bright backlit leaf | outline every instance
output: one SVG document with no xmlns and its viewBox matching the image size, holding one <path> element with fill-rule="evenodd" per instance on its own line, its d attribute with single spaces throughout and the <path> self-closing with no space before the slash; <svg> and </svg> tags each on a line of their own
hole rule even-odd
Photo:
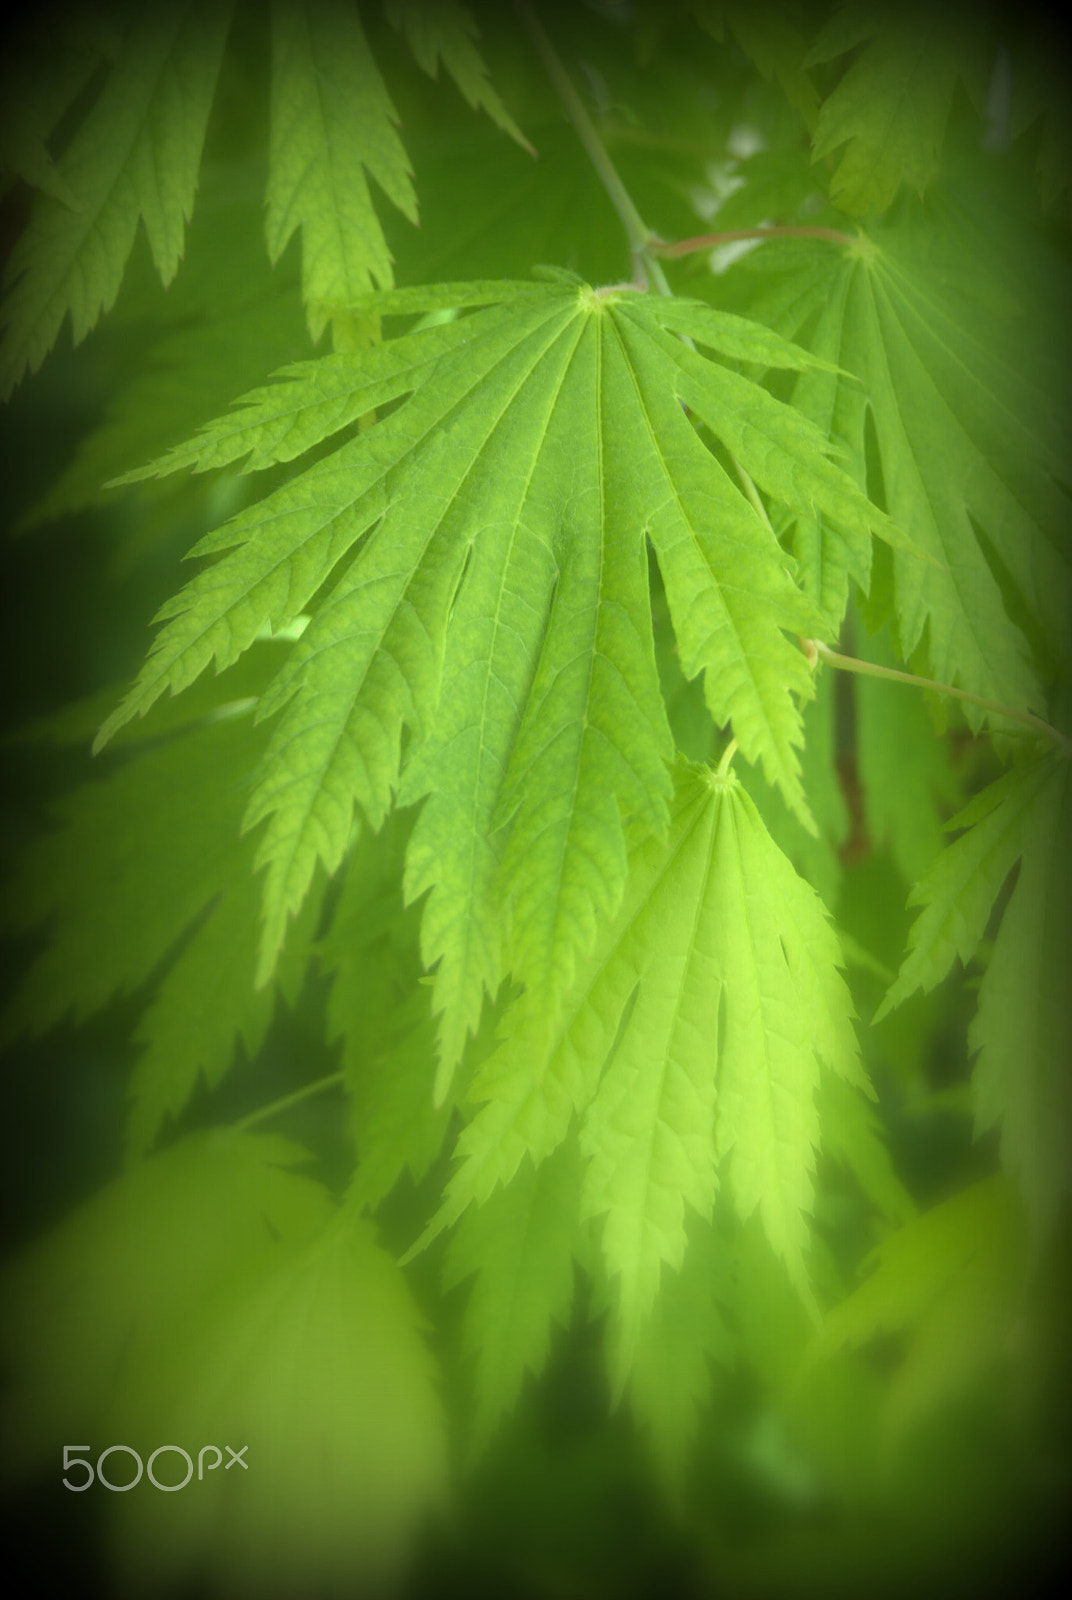
<svg viewBox="0 0 1072 1600">
<path fill-rule="evenodd" d="M 816 430 L 724 361 L 807 366 L 804 353 L 754 324 L 693 304 L 556 282 L 546 285 L 477 284 L 375 297 L 382 314 L 445 304 L 487 308 L 422 328 L 365 352 L 298 366 L 145 472 L 290 460 L 372 410 L 409 398 L 200 543 L 197 555 L 227 552 L 162 610 L 163 629 L 137 685 L 102 731 L 101 743 L 166 689 L 181 690 L 211 661 L 227 667 L 265 625 L 283 628 L 328 585 L 291 660 L 261 701 L 258 716 L 281 711 L 247 811 L 246 827 L 267 819 L 257 858 L 267 871 L 260 980 L 266 979 L 318 859 L 335 872 L 358 812 L 378 828 L 399 785 L 403 729 L 417 740 L 400 776 L 404 803 L 429 795 L 411 843 L 406 893 L 430 890 L 421 948 L 436 970 L 443 1091 L 486 990 L 493 994 L 507 966 L 553 1007 L 571 982 L 576 958 L 620 899 L 626 868 L 622 813 L 663 831 L 671 748 L 653 659 L 645 543 L 649 538 L 659 562 L 687 676 L 704 672 L 708 707 L 806 818 L 799 778 L 800 698 L 811 690 L 805 658 L 785 634 L 818 622 L 792 582 L 771 531 L 701 440 L 680 402 L 694 409 L 761 488 L 796 512 L 815 504 L 857 544 L 895 531 L 830 459 Z M 518 468 L 505 477 L 498 468 L 504 451 Z M 716 353 L 701 356 L 678 333 Z"/>
<path fill-rule="evenodd" d="M 539 1164 L 562 1142 L 576 1113 L 585 1165 L 581 1212 L 599 1219 L 606 1270 L 613 1281 L 621 1327 L 616 1382 L 622 1382 L 665 1268 L 681 1269 L 686 1250 L 686 1209 L 709 1217 L 720 1171 L 742 1218 L 758 1210 L 773 1247 L 807 1295 L 806 1247 L 818 1121 L 814 1103 L 821 1061 L 853 1081 L 860 1071 L 847 991 L 838 971 L 838 941 L 818 900 L 769 838 L 750 800 L 736 780 L 679 767 L 667 841 L 648 840 L 634 848 L 624 903 L 580 968 L 552 1033 L 529 993 L 506 1012 L 497 1049 L 475 1076 L 470 1096 L 482 1105 L 458 1139 L 459 1167 L 447 1186 L 440 1226 L 511 1181 L 526 1156 Z"/>
</svg>

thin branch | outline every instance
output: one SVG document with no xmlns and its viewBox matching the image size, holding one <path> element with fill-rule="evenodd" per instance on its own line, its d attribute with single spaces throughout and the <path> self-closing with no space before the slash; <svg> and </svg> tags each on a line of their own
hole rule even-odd
<svg viewBox="0 0 1072 1600">
<path fill-rule="evenodd" d="M 783 237 L 819 238 L 849 246 L 857 244 L 856 237 L 832 228 L 804 225 L 764 226 L 706 234 L 671 243 L 655 239 L 648 239 L 647 249 L 662 257 L 672 258 L 734 242 Z"/>
<path fill-rule="evenodd" d="M 515 10 L 532 41 L 537 53 L 577 132 L 579 137 L 621 220 L 635 261 L 644 254 L 652 233 L 643 221 L 565 69 L 544 30 L 525 0 L 514 0 Z"/>
<path fill-rule="evenodd" d="M 1035 715 L 955 687 L 896 669 L 889 668 L 835 652 L 819 640 L 802 638 L 799 642 L 812 667 L 820 659 L 841 670 L 902 683 L 965 701 L 1008 719 L 1029 727 L 1056 743 L 1067 753 L 1072 754 L 1072 741 L 1049 723 Z"/>
<path fill-rule="evenodd" d="M 773 528 L 764 504 L 753 480 L 739 460 L 730 451 L 730 457 L 747 499 L 773 537 Z"/>
<path fill-rule="evenodd" d="M 257 1109 L 241 1120 L 231 1125 L 231 1132 L 243 1132 L 265 1120 L 289 1109 L 293 1106 L 325 1090 L 341 1084 L 344 1079 L 344 1072 L 338 1071 L 325 1076 Z"/>
</svg>

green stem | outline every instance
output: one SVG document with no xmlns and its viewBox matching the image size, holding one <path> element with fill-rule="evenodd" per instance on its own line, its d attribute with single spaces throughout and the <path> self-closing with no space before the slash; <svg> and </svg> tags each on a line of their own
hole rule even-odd
<svg viewBox="0 0 1072 1600">
<path fill-rule="evenodd" d="M 653 239 L 648 241 L 647 248 L 660 256 L 672 258 L 732 242 L 782 237 L 819 238 L 850 246 L 857 242 L 853 236 L 835 229 L 819 226 L 800 225 L 764 226 L 706 234 L 671 243 Z"/>
<path fill-rule="evenodd" d="M 838 653 L 817 639 L 800 639 L 801 646 L 810 663 L 814 666 L 818 658 L 841 670 L 902 683 L 965 701 L 1028 727 L 1054 741 L 1068 753 L 1072 753 L 1072 741 L 1046 721 L 1035 715 L 955 687 L 896 669 L 886 667 Z"/>
<path fill-rule="evenodd" d="M 329 1088 L 335 1087 L 343 1082 L 344 1074 L 341 1070 L 321 1078 L 256 1110 L 233 1125 L 230 1131 L 243 1132 L 265 1120 L 289 1109 L 293 1106 Z"/>
<path fill-rule="evenodd" d="M 544 30 L 532 12 L 526 0 L 514 0 L 515 9 L 532 42 L 625 229 L 635 263 L 646 253 L 652 233 L 640 216 L 581 100 Z"/>
<path fill-rule="evenodd" d="M 730 453 L 730 457 L 743 489 L 747 498 L 768 530 L 773 535 L 773 529 L 768 514 L 754 482 L 738 459 Z"/>
</svg>

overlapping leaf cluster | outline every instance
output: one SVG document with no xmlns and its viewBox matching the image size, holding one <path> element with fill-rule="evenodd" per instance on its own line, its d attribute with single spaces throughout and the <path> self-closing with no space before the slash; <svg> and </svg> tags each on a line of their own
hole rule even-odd
<svg viewBox="0 0 1072 1600">
<path fill-rule="evenodd" d="M 19 26 L 0 137 L 3 166 L 38 188 L 34 211 L 5 268 L 8 290 L 0 317 L 0 393 L 7 397 L 25 373 L 37 370 L 68 317 L 75 344 L 115 302 L 141 223 L 163 284 L 172 281 L 182 257 L 213 100 L 235 7 L 234 1 L 167 0 L 150 8 L 128 3 L 112 8 L 56 7 Z M 393 283 L 391 259 L 369 187 L 370 177 L 411 222 L 417 221 L 415 190 L 390 94 L 368 44 L 359 9 L 343 0 L 274 0 L 270 10 L 271 96 L 265 244 L 274 263 L 297 231 L 302 238 L 303 296 L 313 337 L 335 316 L 343 342 L 362 337 L 349 308 L 369 287 Z M 388 7 L 392 23 L 408 37 L 417 64 L 433 76 L 442 62 L 467 98 L 518 140 L 522 136 L 488 80 L 469 11 L 454 0 L 435 5 L 401 1 Z M 47 143 L 83 90 L 103 71 L 103 86 L 60 155 L 51 157 Z"/>
<path fill-rule="evenodd" d="M 744 56 L 749 105 L 784 101 L 726 213 L 734 225 L 823 222 L 826 238 L 767 241 L 728 279 L 693 271 L 688 294 L 660 295 L 654 253 L 630 240 L 648 275 L 605 288 L 529 260 L 489 281 L 479 255 L 510 233 L 497 185 L 455 179 L 455 279 L 408 288 L 438 247 L 397 232 L 417 221 L 417 152 L 451 166 L 453 124 L 398 113 L 442 68 L 518 163 L 541 141 L 530 37 L 485 16 L 504 75 L 489 74 L 473 15 L 457 3 L 272 0 L 266 163 L 205 159 L 206 206 L 229 215 L 185 288 L 152 312 L 154 364 L 120 383 L 112 412 L 35 514 L 60 515 L 115 487 L 219 473 L 221 511 L 191 552 L 199 570 L 162 608 L 146 663 L 119 705 L 98 696 L 28 732 L 109 751 L 19 863 L 4 908 L 9 930 L 48 928 L 4 1023 L 8 1043 L 139 994 L 124 1176 L 15 1267 L 7 1355 L 26 1379 L 7 1421 L 27 1464 L 71 1428 L 151 1445 L 191 1424 L 247 1437 L 277 1467 L 248 1499 L 222 1491 L 208 1521 L 131 1513 L 121 1539 L 135 1582 L 204 1559 L 270 1593 L 313 1568 L 329 1583 L 387 1581 L 441 1489 L 444 1445 L 427 1348 L 399 1264 L 446 1235 L 442 1287 L 466 1287 L 462 1341 L 475 1373 L 470 1441 L 482 1449 L 573 1316 L 577 1274 L 606 1322 L 607 1369 L 678 1489 L 715 1363 L 753 1365 L 820 1457 L 857 1402 L 901 1432 L 1005 1357 L 1024 1297 L 1023 1217 L 1043 1250 L 1068 1199 L 1072 864 L 1068 740 L 1055 730 L 1072 671 L 1066 333 L 1054 254 L 1012 231 L 946 136 L 984 96 L 996 20 L 852 2 L 808 27 L 794 8 L 702 1 L 636 9 L 633 77 L 608 42 L 622 100 L 590 74 L 594 113 L 653 147 L 636 176 L 674 216 L 683 195 L 659 194 L 667 147 L 706 152 L 710 125 L 635 131 L 621 107 L 644 102 L 644 52 L 681 48 L 680 73 Z M 8 262 L 0 351 L 4 393 L 39 366 L 68 318 L 76 345 L 117 299 L 140 224 L 165 286 L 181 260 L 218 80 L 223 108 L 242 96 L 245 7 L 172 4 L 68 15 L 28 38 L 0 127 L 4 166 L 40 192 Z M 964 1081 L 977 1135 L 994 1128 L 1001 1173 L 921 1215 L 890 1158 L 868 1068 L 888 1073 L 889 1014 L 959 962 L 981 964 Z M 294 1170 L 300 1147 L 256 1134 L 188 1132 L 191 1107 L 268 1038 L 277 990 L 293 1005 L 320 974 L 352 1162 L 343 1206 Z M 966 693 L 968 729 L 1002 734 L 978 793 L 906 686 L 868 683 L 850 698 L 815 680 L 803 644 L 845 629 L 865 655 Z M 873 951 L 829 915 L 856 857 L 872 853 L 911 886 L 908 949 Z M 333 352 L 292 362 L 218 413 L 221 317 L 246 372 L 264 372 L 303 335 L 277 307 L 294 282 L 311 338 L 331 329 Z M 844 1184 L 874 1253 L 862 1285 L 829 1242 Z M 878 1335 L 903 1341 L 885 1409 L 853 1348 Z M 886 991 L 862 1051 L 845 957 Z M 834 1396 L 818 1421 L 786 1380 L 804 1355 Z M 580 58 L 609 22 L 579 17 L 560 22 Z M 278 1520 L 282 1449 L 302 1487 L 294 1515 Z M 172 446 L 146 466 L 145 452 L 174 406 Z M 1040 153 L 1047 196 L 1061 192 L 1050 141 Z M 205 296 L 222 260 L 242 281 Z"/>
<path fill-rule="evenodd" d="M 826 453 L 821 435 L 761 388 L 674 337 L 681 332 L 728 358 L 797 367 L 809 358 L 782 340 L 703 306 L 565 284 L 455 285 L 436 290 L 439 303 L 491 306 L 357 352 L 294 368 L 148 471 L 288 461 L 404 395 L 409 399 L 200 543 L 197 554 L 225 553 L 164 608 L 165 625 L 137 685 L 102 731 L 102 741 L 166 690 L 180 691 L 210 662 L 226 668 L 264 627 L 283 628 L 313 602 L 314 619 L 257 708 L 259 717 L 280 712 L 246 815 L 247 827 L 268 818 L 257 861 L 268 868 L 261 978 L 271 973 L 287 916 L 301 904 L 318 859 L 335 872 L 350 841 L 355 812 L 376 829 L 393 804 L 427 797 L 407 852 L 407 896 L 431 890 L 421 924 L 425 961 L 435 964 L 444 1087 L 483 1001 L 509 970 L 551 1019 L 597 924 L 619 904 L 626 874 L 623 817 L 663 834 L 672 748 L 654 669 L 645 540 L 654 547 L 687 675 L 703 672 L 708 708 L 799 811 L 806 811 L 795 754 L 808 667 L 785 633 L 819 621 L 793 585 L 771 530 L 700 438 L 685 408 L 699 415 L 759 486 L 795 513 L 816 504 L 857 543 L 889 526 Z M 428 307 L 422 290 L 378 298 L 381 313 Z M 401 770 L 402 730 L 414 735 Z"/>
</svg>

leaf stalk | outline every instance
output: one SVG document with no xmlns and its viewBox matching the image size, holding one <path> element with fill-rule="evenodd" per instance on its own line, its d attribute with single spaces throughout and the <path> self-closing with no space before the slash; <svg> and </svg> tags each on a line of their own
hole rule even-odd
<svg viewBox="0 0 1072 1600">
<path fill-rule="evenodd" d="M 822 226 L 802 225 L 772 225 L 710 233 L 670 243 L 653 237 L 647 241 L 647 249 L 662 257 L 674 258 L 733 242 L 785 237 L 820 238 L 848 246 L 856 245 L 857 241 L 855 237 L 839 230 Z"/>
<path fill-rule="evenodd" d="M 647 253 L 652 235 L 638 211 L 550 40 L 526 0 L 514 0 L 515 10 L 530 39 L 624 227 L 636 267 L 640 268 Z"/>
<path fill-rule="evenodd" d="M 328 1089 L 342 1084 L 344 1080 L 344 1072 L 338 1071 L 325 1076 L 257 1109 L 231 1126 L 232 1132 L 244 1132 L 263 1121 L 285 1111 L 307 1099 Z"/>
<path fill-rule="evenodd" d="M 944 683 L 842 654 L 831 649 L 820 640 L 802 638 L 799 642 L 812 668 L 821 660 L 840 670 L 897 682 L 962 700 L 1028 727 L 1053 741 L 1067 754 L 1072 754 L 1072 741 L 1049 723 L 1034 714 Z"/>
<path fill-rule="evenodd" d="M 731 738 L 722 755 L 716 770 L 716 777 L 723 778 L 728 776 L 732 761 L 738 747 L 736 738 Z"/>
</svg>

